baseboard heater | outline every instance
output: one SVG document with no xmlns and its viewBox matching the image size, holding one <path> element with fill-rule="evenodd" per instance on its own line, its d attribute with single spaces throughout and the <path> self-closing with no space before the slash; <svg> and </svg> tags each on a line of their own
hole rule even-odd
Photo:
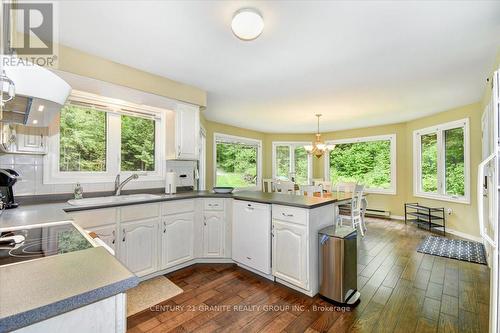
<svg viewBox="0 0 500 333">
<path fill-rule="evenodd" d="M 367 208 L 366 211 L 365 216 L 370 217 L 389 218 L 390 218 L 390 211 L 386 211 L 382 210 L 374 209 Z"/>
<path fill-rule="evenodd" d="M 386 218 L 390 218 L 390 211 L 386 211 L 382 210 L 374 209 L 367 208 L 366 211 L 365 216 L 370 217 Z M 348 206 L 340 206 L 340 214 L 343 215 L 350 215 L 350 207 Z"/>
</svg>

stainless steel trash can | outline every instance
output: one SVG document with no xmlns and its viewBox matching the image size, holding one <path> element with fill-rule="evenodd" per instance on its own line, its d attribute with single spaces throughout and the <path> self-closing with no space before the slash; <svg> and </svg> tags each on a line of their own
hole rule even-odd
<svg viewBox="0 0 500 333">
<path fill-rule="evenodd" d="M 330 226 L 319 231 L 319 261 L 320 295 L 327 299 L 338 303 L 350 305 L 356 303 L 360 296 L 357 290 L 357 233 L 355 228 L 344 226 Z"/>
</svg>

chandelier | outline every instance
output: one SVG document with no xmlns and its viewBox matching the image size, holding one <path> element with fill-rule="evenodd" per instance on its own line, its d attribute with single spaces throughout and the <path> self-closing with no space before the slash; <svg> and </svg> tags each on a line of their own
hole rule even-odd
<svg viewBox="0 0 500 333">
<path fill-rule="evenodd" d="M 332 145 L 328 145 L 323 142 L 321 138 L 321 135 L 319 131 L 319 120 L 322 115 L 323 114 L 316 114 L 317 120 L 317 131 L 313 145 L 305 145 L 304 147 L 308 154 L 311 154 L 319 158 L 326 152 L 329 150 L 331 150 L 336 146 Z"/>
</svg>

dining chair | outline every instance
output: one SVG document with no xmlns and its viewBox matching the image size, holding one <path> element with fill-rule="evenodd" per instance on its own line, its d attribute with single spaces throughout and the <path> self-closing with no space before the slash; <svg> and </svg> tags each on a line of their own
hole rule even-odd
<svg viewBox="0 0 500 333">
<path fill-rule="evenodd" d="M 276 183 L 275 184 L 275 188 L 276 192 L 280 192 L 286 194 L 295 194 L 295 183 L 294 183 L 290 181 L 280 181 Z"/>
<path fill-rule="evenodd" d="M 332 192 L 332 182 L 328 181 L 319 180 L 317 181 L 313 181 L 313 185 L 322 186 L 323 191 L 328 192 Z"/>
<path fill-rule="evenodd" d="M 350 215 L 338 215 L 337 224 L 343 225 L 343 222 L 347 220 L 351 222 L 353 228 L 357 229 L 358 227 L 362 237 L 364 237 L 366 228 L 364 224 L 364 217 L 363 219 L 364 212 L 362 200 L 363 200 L 364 185 L 355 185 L 352 198 L 351 200 Z"/>
<path fill-rule="evenodd" d="M 336 184 L 336 191 L 339 192 L 347 192 L 351 193 L 355 190 L 355 186 L 358 184 L 355 182 L 341 182 Z"/>
<path fill-rule="evenodd" d="M 314 195 L 314 193 L 319 193 L 321 198 L 322 196 L 323 198 L 323 187 L 319 185 L 300 185 L 299 187 L 300 195 L 306 195 L 309 197 L 313 197 Z"/>
<path fill-rule="evenodd" d="M 270 193 L 274 191 L 273 187 L 274 181 L 275 183 L 274 179 L 263 179 L 262 182 L 262 191 L 265 192 Z"/>
</svg>

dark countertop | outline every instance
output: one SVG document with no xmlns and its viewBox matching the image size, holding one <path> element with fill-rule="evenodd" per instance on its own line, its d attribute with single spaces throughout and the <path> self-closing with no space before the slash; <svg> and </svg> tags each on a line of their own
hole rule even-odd
<svg viewBox="0 0 500 333">
<path fill-rule="evenodd" d="M 0 333 L 20 328 L 124 292 L 138 284 L 138 278 L 128 270 L 103 247 L 97 247 L 4 266 L 0 266 Z"/>
<path fill-rule="evenodd" d="M 138 284 L 138 278 L 130 272 L 114 257 L 102 247 L 94 248 L 0 267 L 0 332 L 11 330 L 32 324 L 125 291 Z M 65 212 L 111 207 L 196 198 L 230 198 L 272 204 L 277 204 L 310 209 L 350 199 L 346 194 L 336 194 L 331 198 L 310 197 L 277 193 L 268 193 L 253 191 L 243 191 L 232 194 L 217 194 L 207 191 L 195 191 L 171 195 L 161 194 L 159 198 L 141 201 L 116 203 L 93 206 L 71 206 L 65 201 L 54 202 L 49 196 L 43 196 L 36 199 L 41 204 L 22 205 L 18 208 L 4 211 L 0 218 L 0 229 L 29 225 L 72 220 Z"/>
<path fill-rule="evenodd" d="M 270 193 L 254 191 L 243 191 L 234 193 L 232 197 L 237 200 L 244 200 L 262 203 L 277 204 L 302 208 L 311 209 L 334 203 L 350 200 L 352 196 L 350 193 L 332 193 L 332 197 L 325 198 L 317 197 L 309 197 L 301 195 L 296 195 L 277 193 L 276 192 Z"/>
</svg>

